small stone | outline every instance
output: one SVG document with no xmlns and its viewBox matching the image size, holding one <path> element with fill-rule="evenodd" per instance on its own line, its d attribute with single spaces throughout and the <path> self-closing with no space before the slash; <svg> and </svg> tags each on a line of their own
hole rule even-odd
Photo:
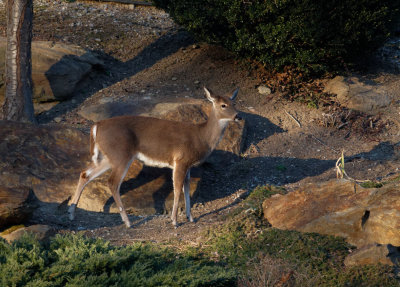
<svg viewBox="0 0 400 287">
<path fill-rule="evenodd" d="M 192 45 L 193 50 L 194 49 L 198 49 L 200 46 L 197 44 L 193 44 L 195 45 Z"/>
<path fill-rule="evenodd" d="M 200 83 L 199 79 L 198 81 L 197 79 L 195 82 L 194 80 L 194 84 L 196 84 L 196 85 Z"/>
<path fill-rule="evenodd" d="M 259 86 L 258 88 L 258 92 L 262 95 L 267 95 L 271 94 L 271 89 L 269 87 L 265 86 Z"/>
<path fill-rule="evenodd" d="M 171 79 L 172 81 L 176 81 L 177 79 L 177 77 L 172 77 Z"/>
<path fill-rule="evenodd" d="M 101 39 L 99 38 L 95 38 L 96 43 L 97 42 L 101 42 Z"/>
<path fill-rule="evenodd" d="M 60 117 L 55 117 L 54 120 L 57 124 L 58 123 L 62 121 L 62 118 Z"/>
<path fill-rule="evenodd" d="M 100 104 L 104 104 L 109 103 L 113 101 L 113 99 L 109 97 L 104 97 L 106 98 L 101 98 L 99 101 Z"/>
<path fill-rule="evenodd" d="M 399 252 L 396 247 L 389 244 L 383 244 L 385 245 L 377 244 L 372 244 L 361 247 L 353 252 L 345 258 L 344 263 L 346 267 L 364 265 L 378 264 L 378 263 L 386 265 L 393 266 L 395 261 L 396 263 L 400 256 Z"/>
</svg>

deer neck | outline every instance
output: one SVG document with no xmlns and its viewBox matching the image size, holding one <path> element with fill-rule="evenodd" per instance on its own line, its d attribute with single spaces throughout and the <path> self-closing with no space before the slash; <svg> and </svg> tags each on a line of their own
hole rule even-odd
<svg viewBox="0 0 400 287">
<path fill-rule="evenodd" d="M 211 150 L 213 150 L 217 145 L 221 139 L 223 135 L 223 133 L 228 124 L 229 120 L 225 119 L 219 119 L 216 114 L 214 110 L 213 109 L 209 116 L 207 122 L 203 125 L 202 136 Z"/>
</svg>

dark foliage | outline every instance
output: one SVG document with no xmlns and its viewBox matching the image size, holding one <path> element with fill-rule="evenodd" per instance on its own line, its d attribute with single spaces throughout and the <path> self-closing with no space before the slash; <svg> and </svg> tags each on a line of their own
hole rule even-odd
<svg viewBox="0 0 400 287">
<path fill-rule="evenodd" d="M 359 57 L 376 49 L 390 34 L 395 25 L 394 21 L 400 17 L 400 1 L 386 0 L 349 0 L 345 1 L 335 0 L 321 1 L 317 0 L 180 0 L 153 0 L 156 5 L 170 13 L 174 20 L 188 30 L 199 40 L 221 45 L 242 57 L 249 58 L 256 60 L 271 68 L 280 69 L 284 67 L 291 67 L 310 74 L 318 74 L 337 69 Z"/>
</svg>

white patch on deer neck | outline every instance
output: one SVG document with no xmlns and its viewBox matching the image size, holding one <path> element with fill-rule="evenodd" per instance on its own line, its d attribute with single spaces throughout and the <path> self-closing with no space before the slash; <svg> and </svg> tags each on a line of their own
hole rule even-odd
<svg viewBox="0 0 400 287">
<path fill-rule="evenodd" d="M 218 123 L 221 129 L 225 129 L 228 124 L 231 120 L 229 119 L 222 119 L 218 120 Z"/>
<path fill-rule="evenodd" d="M 136 158 L 142 162 L 146 165 L 148 166 L 164 168 L 165 167 L 174 168 L 168 163 L 164 162 L 153 159 L 139 152 L 138 154 L 137 152 Z"/>
<path fill-rule="evenodd" d="M 92 138 L 93 138 L 94 145 L 93 152 L 92 161 L 97 167 L 98 163 L 99 151 L 98 146 L 96 142 L 97 130 L 97 125 L 94 125 L 91 131 Z"/>
</svg>

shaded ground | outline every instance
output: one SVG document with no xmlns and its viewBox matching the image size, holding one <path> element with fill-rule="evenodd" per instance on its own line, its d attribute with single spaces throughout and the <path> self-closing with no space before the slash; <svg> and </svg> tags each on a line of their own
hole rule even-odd
<svg viewBox="0 0 400 287">
<path fill-rule="evenodd" d="M 48 112 L 39 115 L 38 120 L 42 124 L 55 122 L 87 131 L 92 123 L 77 115 L 80 108 L 110 98 L 114 101 L 132 101 L 147 98 L 160 102 L 188 97 L 203 98 L 202 88 L 204 84 L 217 93 L 231 92 L 236 86 L 241 88 L 237 104 L 248 124 L 245 148 L 241 158 L 235 158 L 228 166 L 207 165 L 193 207 L 194 223 L 186 223 L 182 214 L 178 220 L 183 224 L 177 229 L 172 228 L 168 215 L 140 217 L 131 216 L 134 228 L 126 229 L 118 214 L 99 214 L 78 210 L 76 221 L 68 222 L 66 215 L 66 206 L 48 206 L 37 211 L 32 221 L 51 225 L 63 232 L 83 230 L 89 235 L 103 237 L 117 244 L 124 244 L 134 241 L 148 240 L 158 242 L 176 239 L 196 245 L 201 231 L 210 226 L 224 221 L 224 215 L 230 212 L 245 194 L 256 186 L 266 184 L 283 185 L 290 190 L 308 182 L 325 180 L 336 177 L 334 166 L 343 148 L 347 159 L 346 172 L 354 178 L 376 180 L 399 173 L 400 149 L 399 99 L 378 117 L 386 123 L 372 136 L 356 125 L 349 128 L 327 127 L 324 110 L 308 107 L 301 103 L 287 101 L 277 96 L 263 96 L 258 93 L 257 86 L 261 84 L 260 79 L 244 65 L 223 49 L 194 41 L 189 35 L 174 24 L 167 14 L 152 7 L 135 7 L 91 2 L 35 1 L 34 39 L 57 41 L 76 44 L 99 53 L 105 61 L 106 69 L 85 82 L 72 100 L 61 103 Z M 382 72 L 371 76 L 396 89 L 399 85 L 399 76 Z M 4 9 L 0 8 L 0 34 L 5 34 Z"/>
</svg>

